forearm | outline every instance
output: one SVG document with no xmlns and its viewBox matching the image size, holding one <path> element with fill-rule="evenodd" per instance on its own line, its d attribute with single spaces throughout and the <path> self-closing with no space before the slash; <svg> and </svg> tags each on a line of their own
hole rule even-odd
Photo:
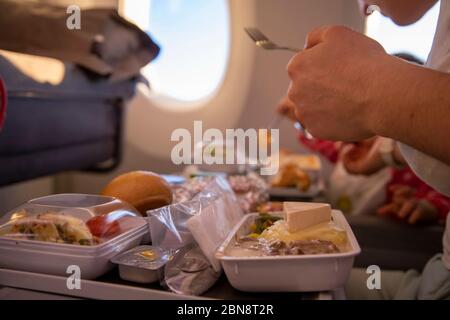
<svg viewBox="0 0 450 320">
<path fill-rule="evenodd" d="M 381 71 L 384 75 L 378 82 L 374 82 L 371 95 L 377 97 L 372 102 L 369 122 L 374 134 L 389 137 L 415 148 L 445 163 L 450 164 L 450 74 L 434 71 L 410 64 L 398 60 L 391 63 L 392 69 Z"/>
</svg>

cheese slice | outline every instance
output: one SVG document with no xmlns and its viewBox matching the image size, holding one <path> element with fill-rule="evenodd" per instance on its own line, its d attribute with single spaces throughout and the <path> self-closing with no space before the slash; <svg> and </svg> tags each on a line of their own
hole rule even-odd
<svg viewBox="0 0 450 320">
<path fill-rule="evenodd" d="M 283 202 L 283 210 L 285 215 L 285 219 L 287 226 L 287 230 L 292 233 L 302 230 L 321 223 L 329 222 L 331 219 L 331 208 L 329 204 L 319 203 L 291 202 Z"/>
</svg>

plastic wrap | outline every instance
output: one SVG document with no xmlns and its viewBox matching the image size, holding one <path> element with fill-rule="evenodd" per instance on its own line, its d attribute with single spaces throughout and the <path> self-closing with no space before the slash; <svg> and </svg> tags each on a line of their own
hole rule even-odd
<svg viewBox="0 0 450 320">
<path fill-rule="evenodd" d="M 173 204 L 184 202 L 191 200 L 199 193 L 204 190 L 206 186 L 210 183 L 213 177 L 195 177 L 182 184 L 172 186 L 173 196 Z"/>
<path fill-rule="evenodd" d="M 142 226 L 142 220 L 134 208 L 116 198 L 91 195 L 73 194 L 59 194 L 31 200 L 5 215 L 0 221 L 0 236 L 27 241 L 31 240 L 65 244 L 89 246 L 97 245 L 108 241 L 134 228 Z"/>
<path fill-rule="evenodd" d="M 178 250 L 172 259 L 166 264 L 164 272 L 164 284 L 172 291 L 179 294 L 190 295 L 200 295 L 202 294 L 215 284 L 221 273 L 214 270 L 208 260 L 204 255 L 198 245 L 192 244 Z"/>
<path fill-rule="evenodd" d="M 180 253 L 188 249 L 196 253 L 197 260 L 202 259 L 210 265 L 211 273 L 206 268 L 195 272 L 185 272 L 178 265 L 186 265 L 186 259 L 192 259 L 183 255 L 177 259 L 177 267 L 172 263 L 165 268 L 166 284 L 172 283 L 171 291 L 188 294 L 200 294 L 205 291 L 214 283 L 221 271 L 221 264 L 215 257 L 215 252 L 238 221 L 242 218 L 243 214 L 235 195 L 228 183 L 223 177 L 215 177 L 206 186 L 203 191 L 199 192 L 192 200 L 179 203 L 147 212 L 149 219 L 150 232 L 153 245 L 166 249 L 180 249 Z M 185 286 L 196 272 L 200 273 L 194 288 Z M 197 245 L 201 249 L 201 253 L 195 249 Z M 179 270 L 170 270 L 171 266 Z M 171 276 L 176 277 L 176 282 Z M 183 287 L 173 287 L 178 285 Z"/>
<path fill-rule="evenodd" d="M 228 180 L 232 188 L 235 193 L 238 200 L 240 206 L 244 213 L 248 213 L 255 212 L 258 206 L 259 205 L 269 200 L 268 187 L 267 183 L 260 177 L 256 174 L 252 172 L 246 175 L 229 176 Z"/>
</svg>

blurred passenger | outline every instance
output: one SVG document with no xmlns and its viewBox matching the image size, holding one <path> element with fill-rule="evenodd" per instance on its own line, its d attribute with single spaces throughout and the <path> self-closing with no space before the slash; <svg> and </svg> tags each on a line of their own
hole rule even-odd
<svg viewBox="0 0 450 320">
<path fill-rule="evenodd" d="M 448 138 L 450 94 L 450 36 L 450 1 L 440 1 L 440 13 L 432 48 L 428 59 L 426 68 L 410 64 L 388 55 L 379 43 L 357 32 L 342 26 L 323 26 L 308 33 L 305 49 L 295 55 L 288 64 L 288 72 L 291 82 L 287 96 L 295 105 L 295 116 L 316 137 L 350 142 L 359 141 L 376 136 L 384 136 L 395 140 L 402 154 L 414 172 L 430 185 L 444 194 L 450 196 L 450 142 Z M 421 273 L 414 270 L 402 271 L 381 270 L 381 286 L 375 290 L 367 285 L 368 276 L 365 269 L 353 270 L 346 288 L 348 298 L 365 299 L 450 299 L 450 216 L 447 216 L 446 227 L 443 237 L 443 250 L 428 261 Z M 425 15 L 438 1 L 434 0 L 358 0 L 363 14 L 371 14 L 371 6 L 375 6 L 398 25 L 411 25 Z"/>
<path fill-rule="evenodd" d="M 318 139 L 309 139 L 302 133 L 299 137 L 300 142 L 311 151 L 319 153 L 335 165 L 332 173 L 328 182 L 328 199 L 334 208 L 339 209 L 345 213 L 355 215 L 364 215 L 376 213 L 381 216 L 389 216 L 403 221 L 410 224 L 443 223 L 450 209 L 450 199 L 436 191 L 418 178 L 407 165 L 400 152 L 393 141 L 389 139 L 378 137 L 351 144 L 346 144 Z M 284 98 L 278 105 L 277 111 L 296 122 L 294 107 L 288 98 Z M 399 54 L 398 56 L 415 63 L 420 63 L 419 59 L 407 54 Z"/>
<path fill-rule="evenodd" d="M 427 223 L 444 223 L 447 215 L 450 210 L 450 199 L 432 188 L 415 175 L 413 171 L 406 164 L 398 149 L 392 140 L 379 137 L 369 145 L 362 147 L 357 144 L 348 145 L 341 150 L 341 160 L 346 171 L 351 174 L 358 175 L 373 175 L 387 167 L 390 167 L 391 177 L 385 188 L 386 192 L 386 201 L 384 205 L 378 208 L 377 213 L 381 216 L 390 216 L 406 222 L 410 224 Z"/>
</svg>

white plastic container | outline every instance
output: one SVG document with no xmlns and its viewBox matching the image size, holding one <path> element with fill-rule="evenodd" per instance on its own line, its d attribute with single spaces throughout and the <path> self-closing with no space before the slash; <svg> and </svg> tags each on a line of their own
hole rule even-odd
<svg viewBox="0 0 450 320">
<path fill-rule="evenodd" d="M 244 217 L 216 252 L 216 258 L 219 259 L 227 277 L 232 286 L 238 290 L 252 292 L 309 292 L 328 291 L 341 288 L 345 285 L 353 265 L 355 256 L 360 253 L 360 247 L 346 219 L 340 211 L 333 210 L 332 217 L 335 223 L 347 232 L 350 247 L 349 251 L 342 253 L 330 254 L 284 256 L 242 257 L 226 256 L 225 251 L 228 246 L 234 242 L 236 236 L 241 236 L 249 233 L 250 226 L 259 214 L 249 214 Z"/>
<path fill-rule="evenodd" d="M 127 214 L 126 226 L 121 233 L 97 245 L 82 245 L 48 242 L 24 239 L 17 239 L 4 236 L 0 237 L 0 267 L 17 270 L 65 276 L 72 274 L 68 272 L 68 267 L 74 265 L 80 267 L 80 276 L 84 279 L 93 279 L 109 271 L 113 266 L 110 259 L 122 252 L 141 244 L 144 238 L 148 239 L 148 227 L 145 219 L 140 216 L 132 207 L 121 201 L 111 197 L 75 194 L 62 194 L 35 199 L 28 202 L 7 214 L 0 220 L 0 224 L 6 223 L 11 217 L 13 213 L 22 210 L 35 214 L 51 211 L 60 214 L 75 216 L 85 221 L 98 215 L 106 215 L 110 213 Z"/>
</svg>

